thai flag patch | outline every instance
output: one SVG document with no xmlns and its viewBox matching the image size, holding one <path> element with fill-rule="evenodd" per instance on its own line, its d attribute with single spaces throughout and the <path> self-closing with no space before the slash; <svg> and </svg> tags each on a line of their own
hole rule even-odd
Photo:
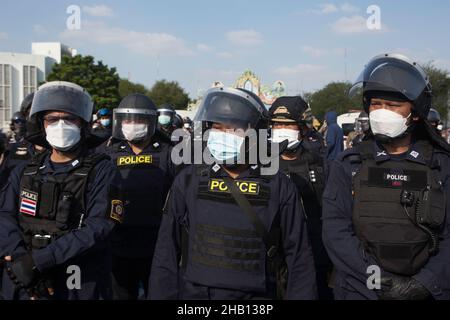
<svg viewBox="0 0 450 320">
<path fill-rule="evenodd" d="M 19 212 L 28 215 L 32 216 L 36 216 L 38 200 L 38 193 L 37 193 L 30 191 L 24 189 L 24 190 L 21 191 L 20 202 L 20 207 Z"/>
</svg>

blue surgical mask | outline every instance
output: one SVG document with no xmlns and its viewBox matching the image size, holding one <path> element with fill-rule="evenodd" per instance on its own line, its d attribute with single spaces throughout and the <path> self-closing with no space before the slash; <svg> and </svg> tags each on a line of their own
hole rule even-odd
<svg viewBox="0 0 450 320">
<path fill-rule="evenodd" d="M 158 118 L 158 122 L 162 125 L 168 125 L 170 123 L 171 119 L 171 117 L 166 115 L 160 115 Z"/>
<path fill-rule="evenodd" d="M 239 159 L 240 154 L 242 145 L 245 139 L 242 137 L 233 134 L 215 130 L 211 130 L 208 137 L 207 146 L 213 157 L 217 160 L 223 162 L 233 159 L 235 160 Z"/>
<path fill-rule="evenodd" d="M 102 125 L 102 126 L 107 127 L 111 124 L 111 120 L 109 119 L 101 119 L 100 122 Z"/>
</svg>

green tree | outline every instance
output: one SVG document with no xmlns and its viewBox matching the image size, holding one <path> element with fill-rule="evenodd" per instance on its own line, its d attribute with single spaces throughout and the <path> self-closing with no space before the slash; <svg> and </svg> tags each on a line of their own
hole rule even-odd
<svg viewBox="0 0 450 320">
<path fill-rule="evenodd" d="M 442 120 L 445 124 L 448 114 L 448 105 L 447 107 L 448 99 L 448 93 L 450 89 L 450 80 L 447 76 L 450 71 L 442 69 L 436 67 L 433 62 L 429 62 L 423 66 L 423 67 L 429 78 L 432 86 L 433 94 L 433 106 L 441 115 Z"/>
<path fill-rule="evenodd" d="M 158 106 L 165 103 L 169 103 L 175 106 L 175 109 L 186 110 L 190 101 L 189 96 L 179 84 L 178 82 L 169 82 L 165 80 L 160 80 L 155 83 L 149 92 L 150 97 Z"/>
<path fill-rule="evenodd" d="M 113 108 L 117 106 L 120 100 L 119 91 L 119 77 L 115 68 L 110 68 L 101 61 L 95 62 L 94 57 L 88 56 L 77 55 L 73 57 L 64 56 L 60 64 L 55 64 L 51 72 L 47 77 L 47 81 L 66 81 L 75 83 L 81 86 L 87 90 L 91 96 L 97 110 L 104 107 Z"/>
<path fill-rule="evenodd" d="M 138 93 L 146 95 L 148 95 L 148 91 L 146 87 L 142 84 L 134 83 L 126 79 L 120 79 L 119 88 L 119 93 L 121 98 L 123 98 L 131 94 Z"/>
<path fill-rule="evenodd" d="M 350 98 L 348 95 L 349 89 L 351 88 L 352 84 L 348 82 L 332 82 L 320 90 L 313 93 L 308 93 L 304 95 L 305 99 L 309 102 L 314 115 L 319 119 L 323 119 L 326 112 L 330 110 L 335 110 L 339 114 L 347 113 L 350 110 L 362 110 L 362 99 L 360 95 Z"/>
</svg>

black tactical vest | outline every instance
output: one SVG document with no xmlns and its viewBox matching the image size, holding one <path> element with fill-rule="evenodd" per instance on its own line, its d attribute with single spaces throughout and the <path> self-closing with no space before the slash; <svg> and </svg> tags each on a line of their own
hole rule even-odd
<svg viewBox="0 0 450 320">
<path fill-rule="evenodd" d="M 80 228 L 87 213 L 85 199 L 87 184 L 90 178 L 94 177 L 93 170 L 98 162 L 109 157 L 99 154 L 92 154 L 79 159 L 80 163 L 64 176 L 51 175 L 42 175 L 44 160 L 49 153 L 45 152 L 34 157 L 26 167 L 23 172 L 20 184 L 19 205 L 19 224 L 22 229 L 25 242 L 29 249 L 38 249 L 46 246 L 58 238 L 74 229 Z"/>
<path fill-rule="evenodd" d="M 367 251 L 374 256 L 383 269 L 390 272 L 407 276 L 416 275 L 427 262 L 430 256 L 437 252 L 438 240 L 437 235 L 443 226 L 445 218 L 445 197 L 443 189 L 436 172 L 440 170 L 439 164 L 431 161 L 433 154 L 433 147 L 427 142 L 420 142 L 416 145 L 426 160 L 426 165 L 406 160 L 400 161 L 386 161 L 378 163 L 374 160 L 373 151 L 373 142 L 364 142 L 355 149 L 360 153 L 359 159 L 349 159 L 353 162 L 359 161 L 361 165 L 353 180 L 354 203 L 353 212 L 353 222 L 356 233 Z"/>
<path fill-rule="evenodd" d="M 187 175 L 185 188 L 197 188 L 197 200 L 208 200 L 210 206 L 215 204 L 218 209 L 214 213 L 208 214 L 204 212 L 191 212 L 189 225 L 182 229 L 181 250 L 182 248 L 180 265 L 185 271 L 185 277 L 190 281 L 207 286 L 233 289 L 240 288 L 251 291 L 264 291 L 266 287 L 266 280 L 275 283 L 275 270 L 284 258 L 280 244 L 281 234 L 279 213 L 275 216 L 268 234 L 268 239 L 264 240 L 256 231 L 249 218 L 236 203 L 221 177 L 214 177 L 209 174 L 210 168 L 206 166 L 198 166 L 196 174 L 199 179 L 197 186 L 189 182 L 193 179 Z M 236 180 L 238 188 L 245 196 L 255 209 L 268 206 L 271 195 L 271 191 L 263 181 L 272 177 L 257 177 Z M 231 227 L 223 224 L 228 220 L 243 222 L 239 226 Z M 225 217 L 219 213 L 224 211 Z M 231 206 L 229 211 L 225 208 Z M 222 277 L 218 277 L 219 271 Z"/>
<path fill-rule="evenodd" d="M 115 163 L 122 178 L 121 192 L 125 205 L 125 210 L 127 214 L 121 227 L 150 227 L 158 229 L 161 221 L 164 202 L 171 183 L 168 178 L 167 149 L 159 142 L 154 141 L 148 148 L 138 155 L 129 152 L 128 147 L 126 142 L 118 142 L 111 147 L 111 157 Z"/>
<path fill-rule="evenodd" d="M 298 159 L 293 161 L 282 161 L 286 168 L 280 170 L 287 174 L 297 187 L 300 192 L 301 198 L 312 198 L 316 200 L 321 204 L 321 201 L 325 184 L 325 176 L 323 160 L 320 155 L 305 149 L 298 153 Z"/>
</svg>

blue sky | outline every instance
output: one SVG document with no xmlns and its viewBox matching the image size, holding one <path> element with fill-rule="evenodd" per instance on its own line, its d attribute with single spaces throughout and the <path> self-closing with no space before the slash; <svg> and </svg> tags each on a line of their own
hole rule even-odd
<svg viewBox="0 0 450 320">
<path fill-rule="evenodd" d="M 435 61 L 437 66 L 450 70 L 450 2 L 433 0 L 421 1 L 390 0 L 352 1 L 236 0 L 219 1 L 193 0 L 186 1 L 176 0 L 155 1 L 141 0 L 115 1 L 64 1 L 46 0 L 34 1 L 16 0 L 3 3 L 0 25 L 0 51 L 30 52 L 32 41 L 60 41 L 75 48 L 82 54 L 90 54 L 110 65 L 117 67 L 120 75 L 150 87 L 158 79 L 177 80 L 194 97 L 209 87 L 213 81 L 220 81 L 230 86 L 244 69 L 251 69 L 258 75 L 264 84 L 271 84 L 277 80 L 283 80 L 287 87 L 287 93 L 292 94 L 319 89 L 330 81 L 354 80 L 366 62 L 375 54 L 393 51 L 403 53 L 421 62 Z M 372 3 L 380 7 L 382 27 L 380 31 L 369 31 L 365 25 L 369 15 L 366 10 Z M 65 11 L 69 5 L 78 5 L 81 9 L 81 29 L 75 31 L 67 30 L 66 21 L 69 16 Z"/>
</svg>

